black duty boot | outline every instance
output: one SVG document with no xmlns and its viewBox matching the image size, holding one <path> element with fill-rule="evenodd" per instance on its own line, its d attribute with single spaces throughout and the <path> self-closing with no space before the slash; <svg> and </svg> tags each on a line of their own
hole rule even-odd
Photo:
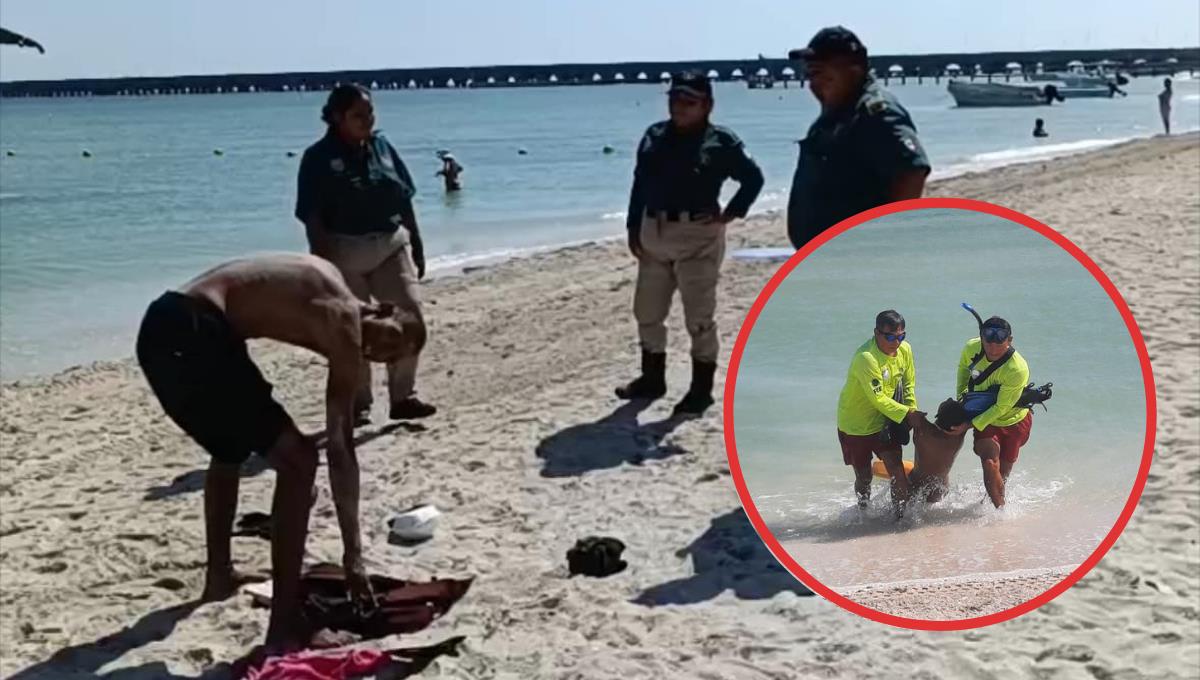
<svg viewBox="0 0 1200 680">
<path fill-rule="evenodd" d="M 688 392 L 680 402 L 675 405 L 673 416 L 698 416 L 703 414 L 706 409 L 714 403 L 712 395 L 714 376 L 716 369 L 716 363 L 693 360 L 693 373 L 691 385 Z"/>
<path fill-rule="evenodd" d="M 616 388 L 616 394 L 620 399 L 627 400 L 643 399 L 652 400 L 662 397 L 667 391 L 665 380 L 666 358 L 666 353 L 656 353 L 643 350 L 641 361 L 641 376 L 624 386 Z"/>
</svg>

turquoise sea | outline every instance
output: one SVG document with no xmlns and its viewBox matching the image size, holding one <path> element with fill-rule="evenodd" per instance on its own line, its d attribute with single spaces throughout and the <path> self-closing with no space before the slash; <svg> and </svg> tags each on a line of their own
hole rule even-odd
<svg viewBox="0 0 1200 680">
<path fill-rule="evenodd" d="M 302 249 L 302 230 L 292 217 L 298 154 L 322 134 L 320 92 L 126 98 L 0 100 L 0 374 L 5 380 L 56 371 L 75 364 L 130 355 L 133 332 L 146 303 L 157 294 L 221 260 L 257 251 Z M 514 256 L 535 248 L 621 234 L 634 150 L 643 128 L 666 115 L 663 88 L 657 84 L 527 89 L 382 91 L 375 95 L 379 126 L 399 149 L 418 182 L 418 206 L 432 267 L 451 268 L 482 259 Z M 942 84 L 892 86 L 913 114 L 938 176 L 1087 149 L 1159 131 L 1155 78 L 1131 82 L 1128 99 L 1071 101 L 1050 108 L 957 110 Z M 764 168 L 768 183 L 756 210 L 783 206 L 796 160 L 796 144 L 818 111 L 810 92 L 800 88 L 751 91 L 740 83 L 718 85 L 716 120 L 735 129 Z M 447 198 L 434 175 L 438 148 L 451 149 L 466 168 L 463 193 Z M 1175 123 L 1178 130 L 1200 129 L 1200 96 L 1196 80 L 1177 82 Z M 1051 138 L 1035 141 L 1030 135 L 1035 115 L 1046 119 Z"/>
<path fill-rule="evenodd" d="M 1139 361 L 1129 332 L 1112 301 L 1088 271 L 1067 252 L 1038 233 L 1004 219 L 963 210 L 920 210 L 885 216 L 840 235 L 800 263 L 767 302 L 751 332 L 740 364 L 734 401 L 734 428 L 739 458 L 751 496 L 772 531 L 804 568 L 826 584 L 843 586 L 1079 565 L 1112 527 L 1133 486 L 1143 450 L 1146 401 Z M 855 349 L 872 337 L 876 313 L 893 307 L 905 317 L 916 364 L 919 407 L 933 414 L 941 401 L 954 396 L 957 363 L 965 341 L 978 335 L 976 320 L 959 305 L 965 300 L 984 316 L 999 315 L 1012 323 L 1014 344 L 1029 364 L 1031 381 L 1054 384 L 1054 398 L 1034 410 L 1032 431 L 1008 482 L 1006 508 L 998 512 L 985 497 L 980 463 L 968 436 L 951 472 L 951 491 L 938 505 L 917 506 L 897 523 L 891 516 L 885 481 L 875 480 L 873 504 L 864 512 L 855 507 L 852 469 L 843 464 L 836 431 L 836 405 Z"/>
</svg>

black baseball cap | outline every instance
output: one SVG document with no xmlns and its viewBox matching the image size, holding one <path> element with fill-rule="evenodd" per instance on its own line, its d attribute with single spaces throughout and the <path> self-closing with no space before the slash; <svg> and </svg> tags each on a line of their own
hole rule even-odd
<svg viewBox="0 0 1200 680">
<path fill-rule="evenodd" d="M 706 75 L 697 71 L 687 71 L 673 74 L 668 94 L 686 94 L 698 98 L 711 98 L 713 93 L 711 83 Z"/>
<path fill-rule="evenodd" d="M 818 61 L 840 56 L 849 57 L 865 64 L 867 60 L 867 50 L 865 46 L 853 32 L 842 26 L 834 26 L 821 29 L 810 41 L 807 47 L 790 50 L 788 55 L 790 59 L 795 60 Z"/>
</svg>

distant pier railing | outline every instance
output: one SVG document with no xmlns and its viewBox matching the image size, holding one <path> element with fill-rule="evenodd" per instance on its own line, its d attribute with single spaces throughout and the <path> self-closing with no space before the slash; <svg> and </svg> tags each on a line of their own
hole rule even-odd
<svg viewBox="0 0 1200 680">
<path fill-rule="evenodd" d="M 538 87 L 635 83 L 662 83 L 678 70 L 702 71 L 715 81 L 744 81 L 757 87 L 804 85 L 803 66 L 787 59 L 760 59 L 665 62 L 632 62 L 608 64 L 574 64 L 388 69 L 355 71 L 209 75 L 0 82 L 0 97 L 144 96 L 229 93 L 326 91 L 341 83 L 358 82 L 377 89 Z M 1028 74 L 1086 68 L 1102 68 L 1138 76 L 1155 76 L 1200 70 L 1200 48 L 1022 52 L 880 56 L 871 57 L 871 67 L 885 82 L 940 82 L 948 78 L 1003 80 L 1022 79 Z"/>
</svg>

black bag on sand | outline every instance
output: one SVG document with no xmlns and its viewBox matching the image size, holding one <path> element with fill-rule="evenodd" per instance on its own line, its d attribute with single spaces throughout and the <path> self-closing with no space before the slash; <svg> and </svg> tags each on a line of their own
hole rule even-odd
<svg viewBox="0 0 1200 680">
<path fill-rule="evenodd" d="M 609 537 L 590 536 L 577 541 L 573 548 L 566 551 L 570 575 L 580 574 L 597 577 L 602 577 L 622 572 L 628 564 L 619 557 L 626 547 L 620 540 Z"/>
</svg>

